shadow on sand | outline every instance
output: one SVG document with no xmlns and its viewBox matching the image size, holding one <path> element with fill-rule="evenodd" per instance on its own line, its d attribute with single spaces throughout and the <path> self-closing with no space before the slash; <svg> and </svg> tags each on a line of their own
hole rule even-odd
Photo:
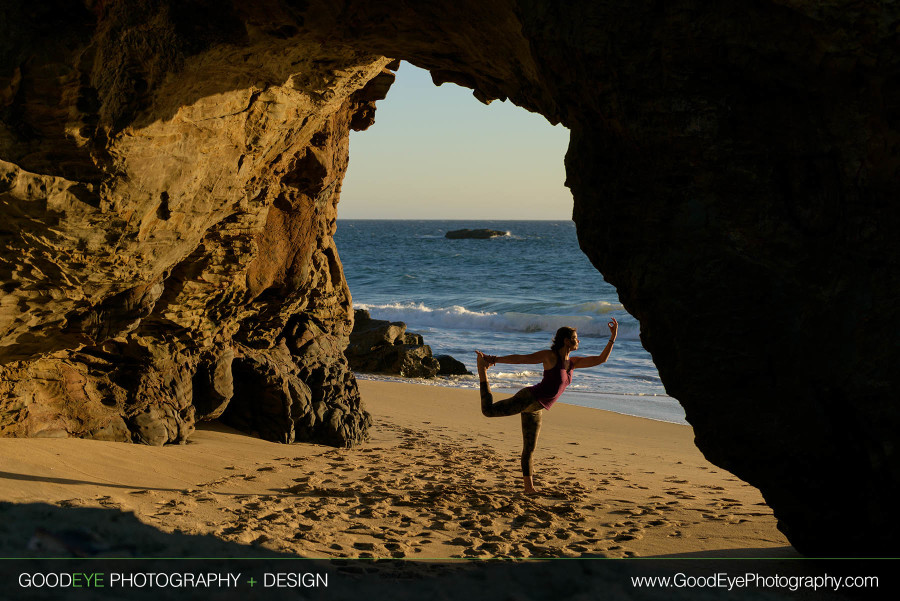
<svg viewBox="0 0 900 601">
<path fill-rule="evenodd" d="M 892 560 L 852 561 L 809 560 L 797 557 L 792 548 L 749 549 L 637 559 L 475 560 L 433 561 L 303 558 L 272 551 L 257 545 L 240 545 L 213 536 L 163 532 L 138 520 L 132 513 L 100 508 L 67 508 L 53 505 L 0 503 L 0 599 L 158 599 L 164 596 L 173 600 L 332 599 L 390 599 L 394 601 L 433 599 L 551 600 L 643 599 L 835 599 L 886 598 L 897 563 Z M 839 592 L 802 588 L 791 592 L 789 580 L 780 588 L 741 587 L 730 590 L 710 585 L 709 577 L 722 574 L 734 577 L 750 573 L 781 578 L 877 574 L 882 577 L 879 588 Z M 85 587 L 86 577 L 80 577 L 81 587 L 22 587 L 35 574 L 38 582 L 78 574 L 101 574 L 104 588 Z M 682 586 L 673 580 L 669 587 L 636 587 L 636 577 L 680 578 L 681 585 L 691 577 L 706 579 L 704 585 Z M 215 585 L 184 585 L 184 574 L 197 575 L 216 574 Z M 297 586 L 277 587 L 274 578 L 279 574 L 294 574 Z M 125 580 L 113 582 L 115 573 L 134 578 L 129 586 Z"/>
</svg>

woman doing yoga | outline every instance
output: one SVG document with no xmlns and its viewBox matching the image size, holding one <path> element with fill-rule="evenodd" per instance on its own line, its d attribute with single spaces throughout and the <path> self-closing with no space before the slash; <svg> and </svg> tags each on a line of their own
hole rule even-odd
<svg viewBox="0 0 900 601">
<path fill-rule="evenodd" d="M 537 494 L 533 481 L 532 457 L 540 430 L 543 410 L 551 407 L 571 382 L 573 370 L 597 366 L 605 362 L 610 354 L 617 334 L 618 322 L 613 318 L 608 324 L 611 333 L 609 341 L 599 356 L 571 357 L 570 352 L 578 349 L 579 343 L 577 332 L 573 328 L 563 327 L 558 330 L 553 340 L 551 348 L 526 355 L 493 356 L 476 351 L 480 385 L 482 413 L 487 417 L 497 417 L 521 414 L 523 437 L 523 449 L 521 459 L 524 481 L 524 493 Z M 487 379 L 487 369 L 497 363 L 516 364 L 544 364 L 543 380 L 537 385 L 524 388 L 511 397 L 494 402 Z"/>
</svg>

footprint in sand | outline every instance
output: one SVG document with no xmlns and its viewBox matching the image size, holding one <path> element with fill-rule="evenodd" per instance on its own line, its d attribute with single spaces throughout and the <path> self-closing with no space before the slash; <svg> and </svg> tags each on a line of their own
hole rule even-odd
<svg viewBox="0 0 900 601">
<path fill-rule="evenodd" d="M 688 483 L 688 480 L 677 478 L 679 477 L 673 476 L 668 476 L 663 479 L 664 482 L 680 484 L 684 484 Z"/>
<path fill-rule="evenodd" d="M 109 496 L 100 496 L 95 499 L 102 506 L 108 508 L 116 509 L 120 509 L 124 506 L 120 502 Z"/>
<path fill-rule="evenodd" d="M 638 540 L 643 538 L 643 534 L 639 532 L 628 532 L 626 533 L 622 533 L 617 535 L 613 538 L 614 542 L 624 542 L 629 541 Z"/>
<path fill-rule="evenodd" d="M 197 486 L 203 488 L 209 488 L 218 486 L 226 483 L 230 481 L 234 476 L 225 476 L 227 477 L 222 477 L 211 481 L 198 484 Z"/>
<path fill-rule="evenodd" d="M 81 499 L 75 498 L 77 499 L 70 499 L 58 501 L 57 504 L 61 507 L 78 507 L 86 505 L 87 501 L 85 499 Z"/>
<path fill-rule="evenodd" d="M 715 491 L 722 491 L 726 490 L 725 488 L 721 486 L 711 485 L 700 485 L 701 488 L 704 488 L 709 489 Z"/>
<path fill-rule="evenodd" d="M 665 493 L 670 495 L 675 496 L 680 499 L 687 500 L 691 500 L 696 499 L 696 496 L 690 494 L 685 491 L 681 490 L 669 490 Z"/>
</svg>

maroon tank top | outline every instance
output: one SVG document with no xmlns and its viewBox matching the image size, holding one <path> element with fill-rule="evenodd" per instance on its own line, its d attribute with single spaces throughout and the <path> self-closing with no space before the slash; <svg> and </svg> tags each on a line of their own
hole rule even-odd
<svg viewBox="0 0 900 601">
<path fill-rule="evenodd" d="M 563 367 L 564 363 L 562 359 L 557 355 L 557 362 L 555 366 L 549 369 L 544 370 L 542 381 L 538 384 L 530 387 L 529 389 L 535 398 L 545 409 L 549 409 L 561 395 L 571 382 L 573 366 L 570 359 L 568 368 Z"/>
</svg>

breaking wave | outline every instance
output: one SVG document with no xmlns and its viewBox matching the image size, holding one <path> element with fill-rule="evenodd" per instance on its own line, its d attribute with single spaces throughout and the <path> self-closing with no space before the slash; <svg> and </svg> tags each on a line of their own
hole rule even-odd
<svg viewBox="0 0 900 601">
<path fill-rule="evenodd" d="M 576 328 L 582 337 L 604 337 L 609 334 L 608 317 L 615 316 L 620 322 L 618 338 L 637 340 L 639 336 L 639 328 L 636 322 L 621 310 L 621 305 L 597 301 L 575 306 L 571 315 L 546 315 L 517 312 L 483 312 L 470 310 L 458 305 L 446 307 L 430 307 L 422 303 L 357 304 L 356 308 L 368 310 L 373 318 L 407 322 L 412 327 L 430 327 L 453 329 L 535 333 L 542 332 L 553 333 L 560 327 L 567 326 Z"/>
</svg>

